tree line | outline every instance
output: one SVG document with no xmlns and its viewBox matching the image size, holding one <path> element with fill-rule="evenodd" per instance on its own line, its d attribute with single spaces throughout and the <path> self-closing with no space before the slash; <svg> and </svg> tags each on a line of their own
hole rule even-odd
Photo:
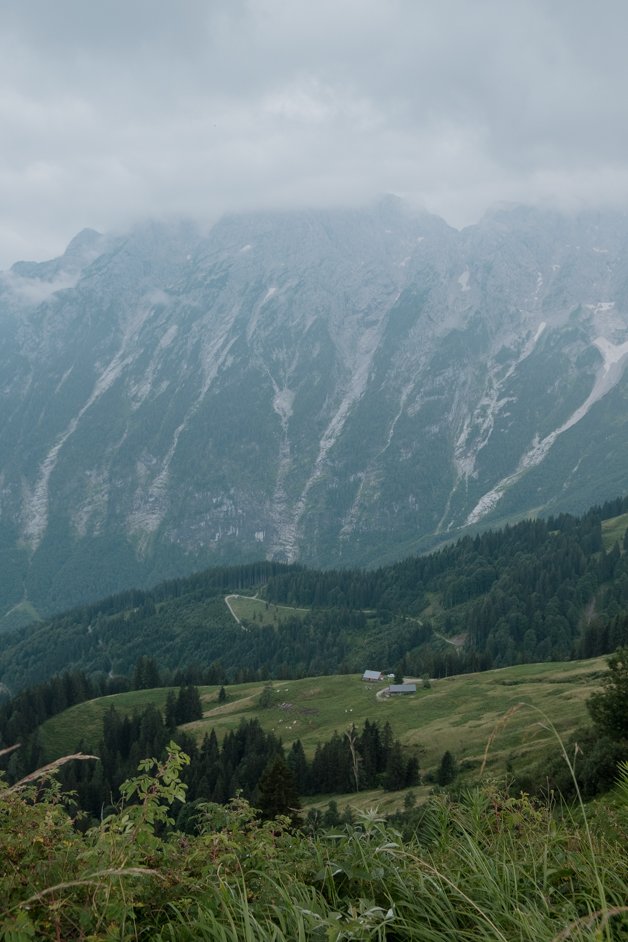
<svg viewBox="0 0 628 942">
<path fill-rule="evenodd" d="M 161 671 L 152 657 L 143 656 L 138 659 L 131 677 L 121 676 L 114 677 L 90 676 L 82 671 L 70 671 L 53 677 L 43 683 L 19 692 L 16 696 L 0 705 L 0 748 L 21 744 L 21 750 L 9 759 L 12 777 L 28 774 L 46 759 L 39 741 L 38 729 L 48 719 L 75 705 L 94 699 L 133 690 L 178 686 L 178 694 L 171 690 L 166 705 L 166 723 L 170 728 L 203 715 L 197 688 L 194 683 L 215 684 L 224 682 L 224 673 L 220 669 L 192 667 L 177 672 Z"/>
<path fill-rule="evenodd" d="M 174 741 L 189 757 L 189 764 L 181 774 L 187 788 L 187 801 L 181 822 L 184 828 L 198 801 L 225 804 L 236 796 L 241 796 L 263 811 L 273 807 L 276 813 L 289 813 L 298 809 L 300 796 L 349 792 L 380 787 L 391 791 L 420 784 L 418 749 L 403 748 L 389 725 L 366 720 L 361 731 L 353 726 L 343 734 L 335 732 L 329 741 L 318 744 L 312 759 L 307 759 L 301 741 L 297 739 L 287 750 L 278 736 L 264 730 L 257 719 L 242 720 L 235 730 L 227 732 L 220 743 L 213 727 L 199 744 L 187 732 L 177 729 L 177 721 L 188 722 L 201 716 L 200 703 L 196 689 L 181 687 L 177 698 L 172 694 L 163 713 L 152 704 L 130 715 L 122 715 L 112 706 L 104 716 L 102 738 L 96 751 L 100 758 L 98 763 L 71 763 L 63 769 L 60 775 L 64 788 L 74 793 L 79 807 L 93 817 L 99 816 L 104 808 L 114 805 L 120 799 L 120 785 L 136 770 L 141 758 L 147 755 L 163 756 L 169 742 Z M 84 743 L 78 743 L 77 748 L 88 749 Z"/>
<path fill-rule="evenodd" d="M 443 676 L 528 662 L 570 659 L 608 653 L 628 639 L 628 537 L 625 533 L 607 553 L 602 540 L 602 520 L 628 506 L 624 497 L 577 518 L 566 513 L 465 537 L 430 554 L 371 571 L 353 570 L 318 571 L 269 563 L 215 570 L 164 583 L 150 591 L 125 593 L 18 632 L 0 635 L 0 678 L 14 689 L 31 686 L 64 669 L 79 670 L 92 677 L 130 676 L 138 659 L 150 649 L 163 677 L 188 669 L 189 682 L 239 682 L 361 672 L 369 664 L 417 675 Z M 294 605 L 309 611 L 268 624 L 255 621 L 237 625 L 224 603 L 224 592 L 248 589 L 271 604 Z"/>
</svg>

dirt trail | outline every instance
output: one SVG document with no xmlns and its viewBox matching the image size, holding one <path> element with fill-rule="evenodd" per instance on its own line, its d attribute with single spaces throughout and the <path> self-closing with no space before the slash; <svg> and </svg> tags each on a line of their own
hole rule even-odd
<svg viewBox="0 0 628 942">
<path fill-rule="evenodd" d="M 243 597 L 237 594 L 232 594 L 225 596 L 224 600 L 231 614 L 238 624 L 242 627 L 242 623 L 240 619 L 235 612 L 231 604 L 231 600 L 241 597 Z"/>
</svg>

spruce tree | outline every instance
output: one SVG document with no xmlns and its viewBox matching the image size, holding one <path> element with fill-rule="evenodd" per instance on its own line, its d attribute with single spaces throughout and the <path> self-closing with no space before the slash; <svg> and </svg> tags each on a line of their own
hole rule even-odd
<svg viewBox="0 0 628 942">
<path fill-rule="evenodd" d="M 300 740 L 296 740 L 292 745 L 287 757 L 287 763 L 293 774 L 297 790 L 299 794 L 307 794 L 309 786 L 309 770 L 307 761 L 302 744 Z"/>
<path fill-rule="evenodd" d="M 628 645 L 618 649 L 608 660 L 609 671 L 602 679 L 603 690 L 592 695 L 586 704 L 595 725 L 613 740 L 621 740 L 628 739 Z"/>
<path fill-rule="evenodd" d="M 325 812 L 324 811 L 322 818 L 322 824 L 326 827 L 334 827 L 338 825 L 341 819 L 338 810 L 337 802 L 333 799 L 328 802 Z"/>
<path fill-rule="evenodd" d="M 177 699 L 176 708 L 176 720 L 178 725 L 202 718 L 202 707 L 197 687 L 190 684 L 180 687 Z"/>
<path fill-rule="evenodd" d="M 274 704 L 275 698 L 275 693 L 271 683 L 267 683 L 264 687 L 258 699 L 258 707 L 262 709 L 270 708 Z"/>
<path fill-rule="evenodd" d="M 457 766 L 454 758 L 449 750 L 447 750 L 442 757 L 436 777 L 437 784 L 441 786 L 446 786 L 450 784 L 455 780 L 457 773 Z"/>
<path fill-rule="evenodd" d="M 281 815 L 288 816 L 293 823 L 297 823 L 300 803 L 293 774 L 281 755 L 277 754 L 268 763 L 259 781 L 259 796 L 256 804 L 260 809 L 264 818 L 271 819 Z"/>
<path fill-rule="evenodd" d="M 412 787 L 420 784 L 419 763 L 417 756 L 411 756 L 406 763 L 405 774 L 405 787 Z"/>
<path fill-rule="evenodd" d="M 397 739 L 390 750 L 383 782 L 384 789 L 389 791 L 398 790 L 406 786 L 406 766 L 404 762 L 400 744 Z"/>
<path fill-rule="evenodd" d="M 174 729 L 177 725 L 177 698 L 173 690 L 168 693 L 164 713 L 165 725 L 170 729 Z"/>
<path fill-rule="evenodd" d="M 133 684 L 133 688 L 137 690 L 142 689 L 152 689 L 160 686 L 161 682 L 158 668 L 154 658 L 143 656 L 137 660 L 134 672 Z"/>
</svg>

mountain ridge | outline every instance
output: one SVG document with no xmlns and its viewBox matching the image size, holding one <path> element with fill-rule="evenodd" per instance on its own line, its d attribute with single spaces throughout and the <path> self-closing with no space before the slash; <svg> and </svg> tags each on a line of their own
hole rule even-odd
<svg viewBox="0 0 628 942">
<path fill-rule="evenodd" d="M 260 557 L 328 566 L 373 562 L 464 530 L 531 512 L 577 511 L 628 489 L 628 390 L 624 373 L 628 355 L 628 221 L 622 213 L 567 215 L 517 206 L 492 210 L 477 225 L 458 231 L 437 218 L 388 198 L 367 209 L 264 213 L 224 217 L 206 232 L 189 222 L 143 224 L 125 235 L 108 236 L 84 229 L 53 262 L 19 263 L 0 277 L 1 400 L 0 553 L 6 577 L 0 581 L 0 610 L 5 612 L 25 598 L 47 613 L 134 584 L 146 584 L 208 565 Z"/>
<path fill-rule="evenodd" d="M 55 673 L 78 670 L 108 678 L 131 673 L 137 660 L 148 655 L 165 670 L 189 670 L 191 683 L 206 677 L 250 680 L 364 671 L 365 664 L 383 665 L 408 675 L 437 677 L 534 661 L 554 661 L 606 654 L 628 641 L 628 496 L 591 509 L 579 519 L 565 513 L 547 520 L 525 520 L 513 526 L 464 537 L 430 554 L 415 556 L 375 570 L 350 569 L 320 570 L 268 561 L 208 569 L 191 576 L 169 580 L 146 590 L 128 590 L 20 629 L 0 633 L 0 682 L 14 690 L 45 680 Z"/>
</svg>

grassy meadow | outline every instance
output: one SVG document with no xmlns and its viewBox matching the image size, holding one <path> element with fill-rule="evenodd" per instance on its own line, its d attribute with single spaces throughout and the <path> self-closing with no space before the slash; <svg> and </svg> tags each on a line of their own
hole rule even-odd
<svg viewBox="0 0 628 942">
<path fill-rule="evenodd" d="M 376 696 L 386 684 L 364 684 L 358 675 L 331 676 L 274 682 L 275 704 L 263 710 L 257 704 L 264 685 L 260 682 L 227 686 L 228 702 L 218 704 L 218 687 L 203 687 L 199 690 L 204 710 L 204 718 L 182 727 L 200 740 L 213 726 L 220 737 L 246 719 L 257 718 L 265 729 L 274 731 L 288 747 L 298 737 L 311 758 L 317 743 L 329 739 L 334 731 L 343 732 L 354 722 L 359 728 L 366 719 L 388 722 L 403 744 L 422 747 L 421 770 L 435 770 L 444 751 L 449 749 L 470 777 L 486 761 L 487 770 L 499 774 L 510 768 L 520 772 L 554 742 L 543 713 L 564 737 L 587 719 L 586 700 L 598 685 L 601 672 L 607 667 L 604 657 L 585 661 L 524 665 L 432 681 L 429 690 L 417 683 L 417 695 L 385 699 Z M 123 693 L 80 704 L 45 722 L 40 733 L 48 759 L 73 751 L 81 739 L 91 749 L 97 748 L 103 715 L 112 704 L 121 712 L 130 712 L 151 702 L 163 708 L 168 688 Z M 373 804 L 376 798 L 367 793 L 360 794 L 360 804 Z M 383 793 L 375 792 L 380 806 Z"/>
<path fill-rule="evenodd" d="M 260 599 L 241 595 L 229 595 L 229 604 L 234 614 L 241 620 L 267 625 L 271 625 L 286 621 L 289 617 L 301 619 L 311 610 L 307 608 L 299 608 L 277 604 Z"/>
<path fill-rule="evenodd" d="M 621 546 L 628 524 L 628 512 L 616 517 L 603 520 L 601 525 L 602 529 L 602 538 L 604 547 L 607 551 L 611 549 L 616 542 L 619 542 Z"/>
</svg>

